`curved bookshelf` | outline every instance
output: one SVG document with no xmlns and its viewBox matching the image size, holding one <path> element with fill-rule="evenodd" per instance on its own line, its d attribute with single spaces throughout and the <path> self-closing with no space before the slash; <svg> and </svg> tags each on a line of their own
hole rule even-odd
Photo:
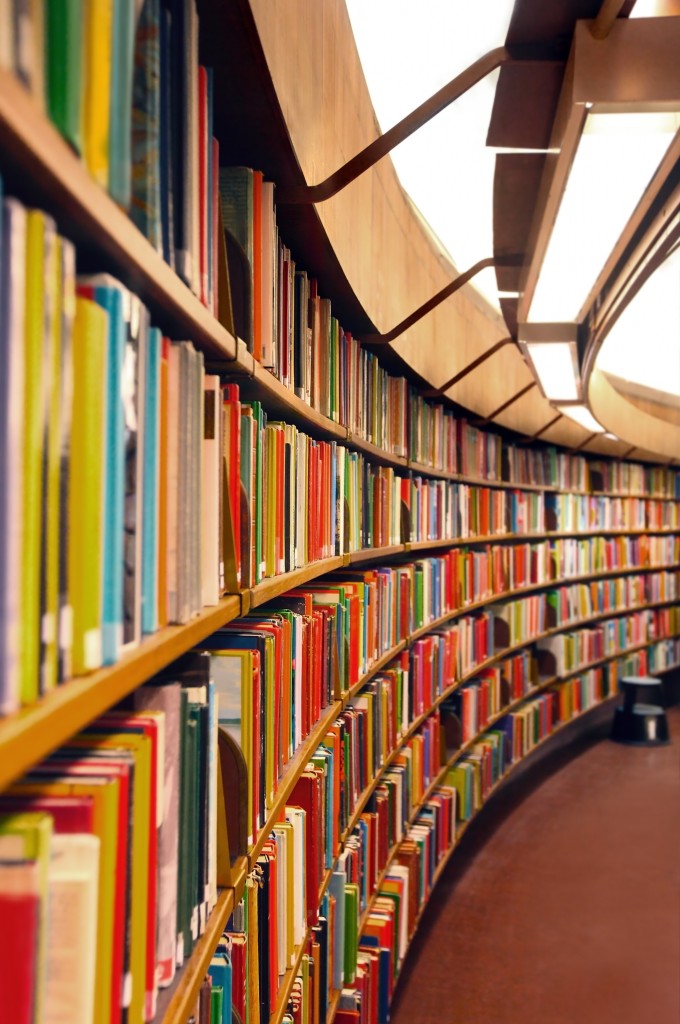
<svg viewBox="0 0 680 1024">
<path fill-rule="evenodd" d="M 209 916 L 204 933 L 197 942 L 191 955 L 180 970 L 169 988 L 160 990 L 153 1024 L 184 1024 L 193 1012 L 200 988 L 215 950 L 234 907 L 234 889 L 225 889 L 219 893 L 216 905 Z"/>
<path fill-rule="evenodd" d="M 557 723 L 550 733 L 542 738 L 522 757 L 512 763 L 486 794 L 482 804 L 467 821 L 458 823 L 455 830 L 455 838 L 436 866 L 428 896 L 418 910 L 412 930 L 408 938 L 408 946 L 405 956 L 417 931 L 436 886 L 451 858 L 454 854 L 462 837 L 475 819 L 489 804 L 492 799 L 517 768 L 525 764 L 559 734 L 568 728 L 582 721 L 585 717 L 618 698 L 616 693 L 607 696 L 590 707 L 579 712 L 564 722 Z M 426 802 L 430 794 L 440 783 L 449 767 L 470 747 L 479 741 L 491 726 L 490 722 L 467 744 L 458 751 L 447 763 L 438 777 L 427 790 L 420 805 Z M 360 918 L 360 931 L 378 894 L 381 880 L 387 875 L 390 866 L 399 848 L 398 843 L 391 851 L 387 862 L 380 875 L 376 888 Z M 540 688 L 513 703 L 513 707 L 534 696 Z M 671 670 L 672 665 L 654 673 L 661 674 Z M 512 707 L 508 706 L 502 713 L 507 714 Z M 416 816 L 412 814 L 410 821 Z"/>
</svg>

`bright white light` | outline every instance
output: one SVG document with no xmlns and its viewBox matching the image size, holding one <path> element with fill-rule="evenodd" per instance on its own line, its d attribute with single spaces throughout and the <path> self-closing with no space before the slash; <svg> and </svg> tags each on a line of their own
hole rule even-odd
<svg viewBox="0 0 680 1024">
<path fill-rule="evenodd" d="M 531 322 L 575 322 L 591 289 L 660 162 L 680 124 L 680 116 L 676 114 L 626 113 L 588 114 L 543 262 L 527 319 Z"/>
<path fill-rule="evenodd" d="M 573 346 L 566 342 L 542 343 L 528 343 L 526 347 L 532 361 L 542 389 L 546 397 L 552 401 L 577 401 L 579 396 L 575 374 L 573 351 Z"/>
<path fill-rule="evenodd" d="M 630 302 L 606 338 L 598 355 L 596 364 L 597 368 L 632 382 L 680 397 L 680 249 L 659 267 Z"/>
<path fill-rule="evenodd" d="M 603 433 L 603 427 L 597 422 L 588 408 L 583 405 L 557 405 L 556 408 L 564 415 L 572 419 L 585 429 L 591 432 Z"/>
<path fill-rule="evenodd" d="M 505 41 L 514 0 L 486 0 L 482 3 L 465 4 L 439 0 L 345 0 L 376 115 L 383 131 L 389 128 L 482 55 Z M 492 217 L 495 153 L 485 145 L 498 75 L 495 71 L 394 150 L 392 156 L 400 181 L 461 271 L 493 253 Z M 493 269 L 485 269 L 471 283 L 498 309 L 496 277 Z"/>
</svg>

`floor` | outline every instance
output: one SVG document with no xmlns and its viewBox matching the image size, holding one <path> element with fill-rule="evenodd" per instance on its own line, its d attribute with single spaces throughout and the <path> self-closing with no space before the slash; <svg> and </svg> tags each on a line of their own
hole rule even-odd
<svg viewBox="0 0 680 1024">
<path fill-rule="evenodd" d="M 506 785 L 468 830 L 434 893 L 401 974 L 393 1003 L 392 1024 L 680 1024 L 680 707 L 668 709 L 672 744 L 651 748 L 634 748 L 611 743 L 602 729 L 544 757 Z"/>
</svg>

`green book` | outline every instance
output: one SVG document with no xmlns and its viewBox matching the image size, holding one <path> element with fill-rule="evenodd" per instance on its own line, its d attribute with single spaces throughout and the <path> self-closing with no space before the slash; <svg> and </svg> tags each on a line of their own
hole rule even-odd
<svg viewBox="0 0 680 1024">
<path fill-rule="evenodd" d="M 82 0 L 46 0 L 47 40 L 47 100 L 49 116 L 64 138 L 80 153 L 82 145 L 82 119 L 81 100 L 83 80 L 84 41 L 83 36 L 84 13 Z"/>
<path fill-rule="evenodd" d="M 359 891 L 359 886 L 355 883 L 346 883 L 345 888 L 345 934 L 344 957 L 344 981 L 345 985 L 354 983 L 356 975 L 358 944 Z"/>
</svg>

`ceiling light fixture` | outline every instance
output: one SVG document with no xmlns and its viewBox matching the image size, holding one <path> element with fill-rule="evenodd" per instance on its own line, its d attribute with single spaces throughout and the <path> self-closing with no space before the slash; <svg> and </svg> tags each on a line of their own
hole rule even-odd
<svg viewBox="0 0 680 1024">
<path fill-rule="evenodd" d="M 543 394 L 550 402 L 563 402 L 578 401 L 582 399 L 577 341 L 577 330 L 575 325 L 558 323 L 531 324 L 518 325 L 518 338 L 520 346 L 528 359 Z"/>
<path fill-rule="evenodd" d="M 604 429 L 598 421 L 594 417 L 586 405 L 579 403 L 570 403 L 556 405 L 556 408 L 565 416 L 570 418 L 589 432 L 594 433 L 604 433 Z"/>
</svg>

